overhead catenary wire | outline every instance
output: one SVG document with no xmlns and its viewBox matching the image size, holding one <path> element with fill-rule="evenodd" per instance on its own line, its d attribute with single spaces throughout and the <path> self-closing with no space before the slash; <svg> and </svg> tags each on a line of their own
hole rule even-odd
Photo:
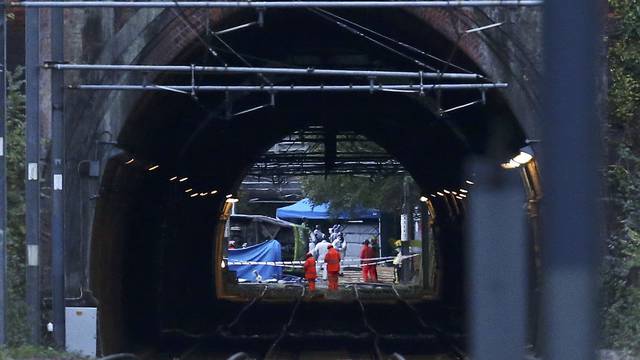
<svg viewBox="0 0 640 360">
<path fill-rule="evenodd" d="M 217 39 L 224 47 L 241 61 L 244 65 L 251 67 L 253 66 L 249 61 L 238 52 L 227 42 L 223 39 L 216 33 L 212 31 L 208 32 Z M 273 84 L 265 75 L 261 73 L 257 73 L 257 76 L 266 84 Z"/>
<path fill-rule="evenodd" d="M 226 66 L 186 65 L 139 65 L 117 64 L 57 64 L 48 63 L 43 66 L 50 69 L 69 71 L 75 70 L 92 71 L 130 71 L 153 72 L 174 72 L 178 73 L 195 71 L 197 73 L 217 73 L 240 74 L 251 74 L 260 73 L 282 75 L 327 76 L 346 76 L 365 77 L 369 78 L 373 77 L 378 78 L 388 77 L 393 78 L 407 78 L 418 79 L 422 77 L 426 79 L 443 79 L 476 80 L 486 79 L 483 75 L 475 73 L 459 73 L 453 72 L 449 73 L 437 72 L 403 71 L 369 70 L 355 69 L 329 69 L 308 67 L 306 68 L 284 67 L 257 67 L 253 66 L 243 67 Z"/>
<path fill-rule="evenodd" d="M 404 90 L 422 90 L 426 91 L 443 90 L 449 90 L 453 91 L 478 89 L 483 90 L 504 88 L 508 87 L 508 83 L 479 83 L 477 84 L 426 84 L 422 86 L 413 84 L 393 84 L 353 85 L 239 85 L 165 85 L 145 84 L 141 85 L 95 84 L 83 84 L 67 85 L 67 89 L 78 90 L 98 90 L 145 91 L 189 91 L 194 90 L 202 92 L 316 92 L 370 92 L 383 91 L 387 89 Z"/>
<path fill-rule="evenodd" d="M 228 64 L 224 60 L 211 46 L 200 34 L 196 27 L 182 11 L 178 2 L 179 1 L 174 1 L 175 7 L 171 7 L 172 12 L 181 20 L 194 35 L 198 40 L 207 50 L 207 51 L 217 59 L 222 62 L 222 64 L 226 66 Z"/>
<path fill-rule="evenodd" d="M 247 60 L 225 41 L 215 32 L 211 31 L 207 32 L 217 39 L 225 48 L 235 56 L 243 63 L 248 66 L 252 66 L 250 62 Z M 192 31 L 196 31 L 193 26 L 185 15 L 180 6 L 179 1 L 173 0 L 173 3 L 176 5 L 175 9 L 172 8 L 175 14 L 176 10 L 180 12 L 180 16 L 189 24 Z M 271 84 L 271 81 L 262 74 L 258 73 L 257 75 L 267 84 Z M 208 49 L 212 50 L 208 43 L 205 42 L 208 47 Z M 201 39 L 203 38 L 197 33 L 196 35 Z M 226 62 L 224 65 L 227 66 Z"/>
<path fill-rule="evenodd" d="M 207 49 L 215 57 L 222 62 L 224 66 L 228 66 L 227 62 L 212 48 L 211 44 L 202 37 L 195 27 L 184 13 L 177 0 L 172 0 L 176 7 L 171 9 L 187 26 L 196 37 Z M 213 32 L 209 32 L 230 52 L 246 65 L 248 66 L 252 66 L 251 64 L 217 34 Z M 192 85 L 190 94 L 195 101 L 202 106 L 199 101 L 196 95 L 195 77 L 195 66 L 191 64 Z M 258 77 L 266 84 L 272 84 L 270 80 L 266 78 L 262 73 L 257 73 Z M 248 112 L 258 110 L 258 108 L 253 108 Z M 241 112 L 236 115 L 240 115 L 247 112 Z"/>
<path fill-rule="evenodd" d="M 368 1 L 347 0 L 343 1 L 302 1 L 178 1 L 180 7 L 191 8 L 261 8 L 265 9 L 272 8 L 308 8 L 312 7 L 327 8 L 430 8 L 445 7 L 491 7 L 540 6 L 544 5 L 544 0 L 440 0 Z M 168 8 L 177 6 L 171 2 L 165 1 L 14 1 L 9 3 L 9 7 L 52 8 L 56 7 L 75 8 Z"/>
<path fill-rule="evenodd" d="M 347 23 L 364 31 L 366 31 L 372 34 L 394 43 L 399 46 L 403 47 L 407 49 L 444 64 L 446 64 L 466 73 L 473 73 L 473 72 L 460 66 L 454 64 L 449 61 L 443 59 L 434 55 L 428 53 L 411 45 L 405 43 L 389 36 L 383 34 L 370 28 L 364 26 L 351 20 L 347 19 L 329 11 L 321 9 L 317 9 L 318 11 Z"/>
<path fill-rule="evenodd" d="M 383 43 L 373 38 L 354 28 L 343 22 L 323 13 L 320 9 L 314 8 L 308 10 L 329 22 L 332 22 L 344 29 L 373 43 L 415 64 L 424 68 L 428 69 L 432 71 L 438 71 L 435 67 L 428 65 L 423 62 L 408 55 Z"/>
<path fill-rule="evenodd" d="M 196 37 L 207 49 L 215 57 L 222 62 L 224 66 L 229 66 L 216 51 L 212 48 L 211 44 L 204 39 L 202 37 L 195 27 L 184 13 L 177 0 L 173 0 L 175 7 L 171 9 L 187 26 Z M 253 65 L 247 60 L 217 34 L 207 29 L 208 32 L 214 37 L 230 52 L 246 65 L 251 67 Z M 195 78 L 195 65 L 190 65 L 192 78 L 191 79 L 192 85 L 190 95 L 202 108 L 203 106 L 196 95 Z M 257 73 L 257 76 L 261 79 L 263 83 L 270 85 L 273 83 L 261 73 Z M 266 106 L 262 106 L 260 107 L 256 107 L 234 114 L 235 116 L 258 110 Z M 273 98 L 273 92 L 272 95 L 272 104 L 274 103 Z M 229 108 L 226 112 L 230 112 Z"/>
</svg>

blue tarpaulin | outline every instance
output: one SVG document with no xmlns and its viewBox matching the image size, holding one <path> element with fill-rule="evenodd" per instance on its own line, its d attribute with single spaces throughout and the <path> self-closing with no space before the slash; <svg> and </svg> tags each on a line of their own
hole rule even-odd
<svg viewBox="0 0 640 360">
<path fill-rule="evenodd" d="M 251 261 L 267 262 L 282 261 L 281 244 L 276 240 L 269 240 L 264 242 L 251 246 L 245 248 L 228 250 L 228 258 L 229 262 Z M 236 272 L 238 279 L 245 279 L 251 282 L 256 281 L 256 276 L 253 271 L 257 271 L 262 277 L 263 282 L 269 279 L 279 279 L 282 275 L 282 267 L 266 265 L 230 265 L 229 269 Z"/>
<path fill-rule="evenodd" d="M 329 205 L 327 204 L 313 205 L 309 199 L 303 199 L 291 205 L 276 209 L 276 217 L 280 219 L 298 219 L 321 220 L 329 219 L 334 217 L 330 216 Z M 378 219 L 380 216 L 380 211 L 376 209 L 368 209 L 362 208 L 349 213 L 342 213 L 338 215 L 337 219 Z"/>
</svg>

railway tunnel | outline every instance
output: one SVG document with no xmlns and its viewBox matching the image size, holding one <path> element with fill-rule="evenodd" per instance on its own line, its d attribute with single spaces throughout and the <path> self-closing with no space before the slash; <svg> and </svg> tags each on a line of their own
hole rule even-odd
<svg viewBox="0 0 640 360">
<path fill-rule="evenodd" d="M 179 94 L 172 91 L 135 93 L 129 100 L 131 110 L 123 116 L 121 129 L 117 134 L 117 150 L 112 152 L 103 170 L 90 237 L 90 287 L 100 307 L 100 342 L 103 353 L 127 351 L 154 351 L 189 338 L 173 334 L 207 334 L 227 323 L 252 299 L 229 300 L 220 297 L 220 235 L 226 194 L 236 194 L 244 175 L 263 153 L 285 136 L 310 127 L 362 135 L 387 151 L 413 178 L 425 195 L 462 187 L 471 175 L 465 166 L 473 156 L 490 155 L 497 166 L 514 156 L 526 144 L 527 134 L 510 101 L 504 95 L 510 89 L 483 93 L 476 90 L 431 92 L 424 94 L 396 92 L 332 93 L 328 92 L 276 93 L 263 92 L 232 94 L 210 92 Z M 263 24 L 224 35 L 224 40 L 253 65 L 330 68 L 402 70 L 415 67 L 416 62 L 348 31 L 338 23 L 308 11 L 268 11 Z M 465 288 L 464 251 L 465 247 L 464 212 L 452 213 L 445 202 L 435 199 L 436 241 L 440 250 L 439 287 L 435 298 L 419 301 L 412 308 L 425 317 L 444 319 L 453 328 L 464 329 Z M 421 58 L 424 63 L 439 69 L 461 69 L 484 74 L 485 70 L 448 38 L 410 13 L 400 10 L 340 12 L 340 15 L 410 44 L 418 44 L 440 59 Z M 170 62 L 175 64 L 245 65 L 228 49 L 206 35 L 194 38 Z M 245 75 L 195 75 L 195 83 L 259 84 L 268 82 L 287 86 L 294 81 L 286 77 Z M 213 26 L 217 30 L 252 21 L 256 15 L 254 11 L 239 11 L 221 17 Z M 292 299 L 261 304 L 268 310 L 259 313 L 280 314 L 286 318 Z M 191 75 L 159 74 L 154 80 L 160 84 L 191 83 Z M 330 312 L 351 305 L 310 303 L 301 306 Z M 312 76 L 314 83 L 349 84 L 349 79 L 329 79 Z M 390 300 L 377 305 L 383 312 L 403 305 Z M 479 100 L 483 96 L 485 101 L 444 114 L 440 111 Z M 273 316 L 252 315 L 251 322 L 274 322 Z M 216 57 L 202 43 L 216 43 Z M 245 114 L 241 111 L 265 104 L 269 106 Z M 191 198 L 186 189 L 208 195 Z M 408 346 L 414 352 L 429 351 L 428 340 L 424 349 Z M 133 75 L 129 79 L 147 81 L 143 76 Z M 348 314 L 336 323 L 350 323 Z M 101 91 L 87 96 L 101 97 Z"/>
</svg>

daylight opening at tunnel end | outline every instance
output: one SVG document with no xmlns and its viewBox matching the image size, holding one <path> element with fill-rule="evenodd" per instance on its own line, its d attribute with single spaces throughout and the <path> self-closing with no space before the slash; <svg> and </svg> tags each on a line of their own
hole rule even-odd
<svg viewBox="0 0 640 360">
<path fill-rule="evenodd" d="M 270 296 L 297 297 L 304 288 L 309 297 L 317 299 L 327 297 L 332 299 L 353 296 L 353 285 L 359 285 L 363 289 L 379 289 L 378 298 L 393 296 L 395 291 L 409 293 L 412 297 L 435 296 L 437 259 L 433 225 L 435 220 L 434 199 L 424 196 L 410 174 L 385 150 L 363 136 L 352 132 L 331 132 L 322 126 L 311 126 L 286 137 L 273 146 L 252 165 L 238 190 L 238 200 L 226 208 L 223 243 L 226 249 L 218 267 L 224 279 L 222 290 L 224 296 L 255 296 L 270 292 Z M 469 190 L 461 189 L 450 193 L 460 213 Z"/>
</svg>

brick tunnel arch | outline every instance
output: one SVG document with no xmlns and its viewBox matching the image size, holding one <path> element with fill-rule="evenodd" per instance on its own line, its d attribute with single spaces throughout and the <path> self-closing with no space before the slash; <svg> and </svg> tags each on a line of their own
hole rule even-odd
<svg viewBox="0 0 640 360">
<path fill-rule="evenodd" d="M 92 219 L 90 287 L 101 307 L 101 340 L 105 353 L 135 349 L 158 342 L 163 329 L 183 329 L 193 332 L 206 332 L 221 318 L 221 314 L 235 305 L 216 300 L 213 271 L 215 256 L 213 238 L 224 201 L 222 196 L 203 201 L 191 201 L 166 180 L 173 176 L 188 176 L 194 187 L 218 190 L 220 194 L 234 193 L 247 169 L 264 150 L 292 131 L 310 125 L 322 125 L 361 133 L 385 148 L 402 163 L 425 192 L 456 186 L 463 181 L 463 162 L 469 155 L 486 153 L 488 135 L 497 129 L 506 134 L 503 145 L 504 159 L 517 151 L 534 128 L 526 111 L 513 105 L 526 103 L 529 109 L 535 109 L 535 99 L 518 91 L 516 84 L 515 95 L 490 92 L 486 106 L 467 108 L 443 119 L 435 115 L 432 101 L 406 94 L 306 94 L 278 95 L 275 107 L 230 119 L 223 116 L 225 98 L 219 94 L 198 94 L 198 102 L 187 96 L 172 93 L 87 95 L 93 99 L 92 111 L 107 114 L 73 133 L 76 139 L 89 136 L 90 129 L 108 125 L 121 150 L 106 154 L 95 213 Z M 302 11 L 291 13 L 269 11 L 264 29 L 230 35 L 229 41 L 242 52 L 254 55 L 251 61 L 271 60 L 260 65 L 302 64 L 295 61 L 319 61 L 324 67 L 354 67 L 405 68 L 412 63 L 394 57 L 335 26 Z M 383 13 L 345 14 L 414 44 L 419 44 L 445 59 L 457 45 L 462 50 L 454 53 L 453 62 L 492 77 L 490 70 L 500 69 L 498 76 L 514 72 L 481 57 L 486 55 L 467 40 L 451 42 L 451 34 L 441 34 L 429 26 L 450 18 L 431 13 L 390 11 Z M 159 35 L 140 48 L 136 56 L 122 54 L 122 60 L 143 63 L 199 63 L 216 60 L 207 57 L 201 44 L 191 31 L 165 10 L 148 23 Z M 442 298 L 458 306 L 462 301 L 462 234 L 458 226 L 442 226 L 441 240 L 456 240 L 442 243 L 447 269 Z M 192 23 L 201 30 L 210 19 L 219 28 L 253 19 L 254 12 L 217 11 L 188 13 Z M 233 107 L 241 109 L 266 101 L 265 93 L 233 97 Z M 443 106 L 453 106 L 475 100 L 479 94 L 462 92 L 444 95 Z M 149 164 L 162 164 L 153 174 L 147 171 Z M 161 80 L 179 82 L 185 78 L 164 76 Z M 132 75 L 123 78 L 136 81 L 141 79 Z M 79 119 L 88 113 L 77 111 Z M 125 164 L 132 157 L 137 160 L 132 164 Z"/>
</svg>

